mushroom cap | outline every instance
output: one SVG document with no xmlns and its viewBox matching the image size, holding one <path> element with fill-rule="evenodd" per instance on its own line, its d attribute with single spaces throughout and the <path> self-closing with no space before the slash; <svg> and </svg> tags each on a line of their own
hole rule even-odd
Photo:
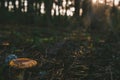
<svg viewBox="0 0 120 80">
<path fill-rule="evenodd" d="M 2 45 L 5 46 L 9 46 L 11 44 L 8 42 L 3 42 Z"/>
<path fill-rule="evenodd" d="M 37 61 L 33 60 L 29 58 L 19 58 L 11 60 L 9 64 L 11 67 L 23 69 L 26 68 L 30 68 L 37 65 Z"/>
</svg>

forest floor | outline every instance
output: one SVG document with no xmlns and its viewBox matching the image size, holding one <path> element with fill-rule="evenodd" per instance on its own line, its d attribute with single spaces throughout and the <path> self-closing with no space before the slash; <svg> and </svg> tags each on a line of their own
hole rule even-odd
<svg viewBox="0 0 120 80">
<path fill-rule="evenodd" d="M 7 67 L 5 67 L 6 63 L 5 62 L 6 57 L 10 54 L 14 54 L 18 56 L 19 57 L 27 57 L 35 60 L 39 63 L 34 67 L 26 70 L 24 78 L 27 80 L 119 80 L 120 78 L 120 47 L 120 43 L 119 41 L 120 37 L 111 32 L 112 33 L 107 34 L 104 38 L 100 38 L 94 35 L 94 36 L 90 33 L 86 32 L 82 29 L 79 27 L 41 27 L 33 26 L 13 25 L 0 25 L 0 74 L 3 76 L 0 76 L 0 80 L 14 80 L 14 77 L 19 73 L 15 70 L 11 69 Z"/>
</svg>

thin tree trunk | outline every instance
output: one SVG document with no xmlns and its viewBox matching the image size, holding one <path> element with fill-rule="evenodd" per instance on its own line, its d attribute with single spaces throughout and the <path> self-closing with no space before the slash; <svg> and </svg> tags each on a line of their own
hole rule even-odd
<svg viewBox="0 0 120 80">
<path fill-rule="evenodd" d="M 7 13 L 6 15 L 7 11 L 7 7 L 6 9 L 5 7 L 4 3 L 5 5 L 5 0 L 1 0 L 0 3 L 1 1 L 0 12 L 0 23 L 4 23 L 7 22 L 6 18 L 7 20 L 7 15 L 6 17 Z"/>
<path fill-rule="evenodd" d="M 84 0 L 82 6 L 83 12 L 82 16 L 84 16 L 88 15 L 92 8 L 90 7 L 92 7 L 91 4 L 92 4 L 91 0 Z"/>
<path fill-rule="evenodd" d="M 75 0 L 75 11 L 74 15 L 75 17 L 79 17 L 80 4 L 80 1 L 82 0 Z"/>
<path fill-rule="evenodd" d="M 113 8 L 115 5 L 115 0 L 113 0 Z"/>
<path fill-rule="evenodd" d="M 46 25 L 49 26 L 51 25 L 51 12 L 53 0 L 46 0 L 44 1 L 45 5 L 45 11 L 46 13 L 45 12 Z"/>
<path fill-rule="evenodd" d="M 27 16 L 27 24 L 34 24 L 34 15 L 33 4 L 34 0 L 28 0 L 28 4 L 27 9 L 28 7 Z"/>
<path fill-rule="evenodd" d="M 105 6 L 107 4 L 107 0 L 105 0 Z"/>
</svg>

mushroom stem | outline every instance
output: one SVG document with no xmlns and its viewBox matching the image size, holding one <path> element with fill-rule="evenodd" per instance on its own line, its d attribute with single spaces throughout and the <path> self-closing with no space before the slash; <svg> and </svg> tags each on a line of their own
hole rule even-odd
<svg viewBox="0 0 120 80">
<path fill-rule="evenodd" d="M 25 70 L 26 69 L 21 70 L 19 74 L 16 76 L 16 80 L 24 80 L 24 76 Z"/>
</svg>

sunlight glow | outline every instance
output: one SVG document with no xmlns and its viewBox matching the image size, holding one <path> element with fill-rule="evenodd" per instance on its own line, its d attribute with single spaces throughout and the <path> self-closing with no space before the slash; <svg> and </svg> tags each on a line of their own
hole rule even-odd
<svg viewBox="0 0 120 80">
<path fill-rule="evenodd" d="M 36 5 L 35 1 L 33 4 L 34 8 Z"/>
<path fill-rule="evenodd" d="M 4 4 L 6 8 L 7 6 L 8 8 L 8 2 L 6 0 Z"/>
<path fill-rule="evenodd" d="M 99 3 L 103 4 L 104 2 L 104 0 L 99 0 Z"/>
<path fill-rule="evenodd" d="M 54 2 L 53 4 L 53 9 L 55 9 L 56 8 L 56 4 Z"/>
<path fill-rule="evenodd" d="M 21 11 L 24 12 L 24 9 L 22 7 Z"/>
<path fill-rule="evenodd" d="M 119 0 L 115 0 L 115 3 L 114 3 L 116 6 L 119 5 Z"/>
<path fill-rule="evenodd" d="M 58 2 L 58 0 L 53 0 L 56 2 Z"/>
<path fill-rule="evenodd" d="M 19 8 L 19 1 L 17 0 L 15 2 L 16 8 Z"/>
<path fill-rule="evenodd" d="M 15 2 L 16 5 L 19 5 L 19 1 L 17 0 Z"/>
<path fill-rule="evenodd" d="M 63 8 L 62 10 L 62 7 L 60 7 L 60 15 L 64 16 L 66 12 L 66 9 Z"/>
<path fill-rule="evenodd" d="M 73 16 L 73 12 L 69 9 L 67 11 L 67 16 Z"/>
<path fill-rule="evenodd" d="M 55 12 L 53 8 L 51 11 L 51 14 L 53 17 Z"/>
<path fill-rule="evenodd" d="M 75 11 L 75 7 L 70 7 L 70 11 L 74 12 Z"/>
<path fill-rule="evenodd" d="M 119 0 L 106 0 L 106 4 L 110 6 L 113 6 L 113 2 L 114 2 L 114 5 L 117 6 L 118 6 L 119 2 Z M 105 2 L 105 0 L 92 0 L 93 5 L 94 4 L 97 4 L 97 2 L 101 4 L 104 4 Z"/>
<path fill-rule="evenodd" d="M 40 4 L 38 2 L 37 4 L 37 9 L 39 9 L 40 8 Z"/>
<path fill-rule="evenodd" d="M 68 1 L 68 5 L 71 5 L 73 3 L 69 0 Z"/>
<path fill-rule="evenodd" d="M 42 15 L 43 14 L 45 13 L 45 5 L 43 1 L 41 4 L 41 8 L 40 6 L 41 10 L 40 11 Z"/>
<path fill-rule="evenodd" d="M 56 10 L 56 14 L 58 17 L 59 13 L 59 8 L 57 4 L 55 10 Z"/>
<path fill-rule="evenodd" d="M 12 11 L 14 7 L 11 0 L 10 2 L 9 0 L 9 4 L 8 9 L 10 11 Z"/>
<path fill-rule="evenodd" d="M 83 10 L 84 9 L 80 8 L 79 13 L 80 16 L 82 16 Z"/>
<path fill-rule="evenodd" d="M 28 1 L 26 0 L 24 2 L 24 6 L 27 6 L 28 5 Z"/>
<path fill-rule="evenodd" d="M 63 0 L 62 5 L 64 7 L 66 7 L 66 0 Z"/>
<path fill-rule="evenodd" d="M 98 0 L 92 0 L 92 2 L 94 5 L 97 1 Z"/>
<path fill-rule="evenodd" d="M 24 12 L 28 12 L 26 11 L 28 10 L 26 6 L 24 9 Z"/>
</svg>

